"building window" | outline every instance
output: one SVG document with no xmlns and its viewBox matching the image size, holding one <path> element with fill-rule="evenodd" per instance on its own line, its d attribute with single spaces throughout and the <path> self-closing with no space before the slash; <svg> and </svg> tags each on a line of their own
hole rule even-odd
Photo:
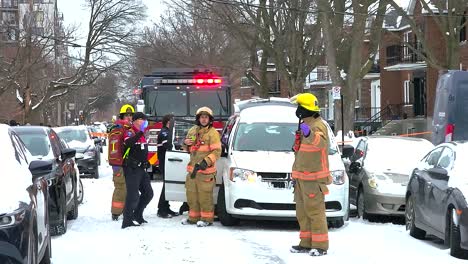
<svg viewBox="0 0 468 264">
<path fill-rule="evenodd" d="M 318 68 L 317 69 L 317 80 L 320 81 L 325 81 L 330 80 L 329 76 L 329 72 L 328 67 L 320 67 Z"/>
<path fill-rule="evenodd" d="M 17 24 L 16 20 L 16 16 L 15 12 L 3 12 L 2 15 L 2 21 L 6 23 L 8 25 L 15 25 Z"/>
<path fill-rule="evenodd" d="M 253 85 L 251 80 L 247 77 L 242 77 L 240 81 L 240 88 L 244 89 L 245 88 L 251 88 Z"/>
<path fill-rule="evenodd" d="M 403 55 L 404 61 L 408 61 L 411 57 L 412 52 L 410 48 L 409 49 L 410 42 L 411 44 L 411 39 L 412 31 L 408 31 L 404 33 L 404 38 Z"/>
<path fill-rule="evenodd" d="M 17 0 L 2 0 L 2 7 L 7 8 L 17 7 Z"/>
<path fill-rule="evenodd" d="M 38 27 L 42 27 L 44 23 L 44 12 L 42 11 L 36 11 L 35 14 L 35 18 L 36 26 Z"/>
<path fill-rule="evenodd" d="M 7 41 L 17 41 L 18 39 L 17 30 L 15 29 L 9 28 L 8 30 L 7 28 L 6 35 Z"/>
<path fill-rule="evenodd" d="M 461 25 L 463 25 L 463 26 L 460 30 L 460 42 L 465 41 L 467 40 L 467 36 L 466 29 L 467 31 L 466 22 L 466 11 L 465 13 L 461 20 Z"/>
<path fill-rule="evenodd" d="M 410 82 L 411 81 L 407 80 L 405 81 L 404 82 L 404 87 L 403 85 L 404 91 L 403 90 L 404 97 L 404 104 L 410 104 Z"/>
</svg>

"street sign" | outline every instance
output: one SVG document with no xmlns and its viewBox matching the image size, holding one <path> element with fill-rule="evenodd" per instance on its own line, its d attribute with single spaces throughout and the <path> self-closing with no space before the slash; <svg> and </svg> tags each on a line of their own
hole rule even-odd
<svg viewBox="0 0 468 264">
<path fill-rule="evenodd" d="M 74 110 L 75 108 L 75 104 L 73 103 L 69 103 L 68 106 L 68 110 Z"/>
<path fill-rule="evenodd" d="M 341 87 L 339 86 L 333 86 L 332 89 L 332 96 L 334 100 L 339 100 L 341 99 L 341 95 L 340 90 L 341 92 Z"/>
</svg>

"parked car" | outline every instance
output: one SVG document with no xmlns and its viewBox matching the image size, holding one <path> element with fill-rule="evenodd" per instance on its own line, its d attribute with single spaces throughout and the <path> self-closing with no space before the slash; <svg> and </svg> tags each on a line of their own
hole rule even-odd
<svg viewBox="0 0 468 264">
<path fill-rule="evenodd" d="M 435 145 L 445 142 L 449 142 L 453 140 L 468 140 L 468 72 L 464 71 L 450 71 L 447 73 L 442 75 L 439 79 L 437 84 L 432 127 L 432 140 Z"/>
<path fill-rule="evenodd" d="M 87 126 L 88 132 L 91 138 L 91 139 L 95 140 L 96 139 L 100 139 L 100 141 L 95 145 L 97 149 L 98 147 L 99 153 L 103 153 L 103 139 L 100 137 L 101 133 L 98 129 L 97 127 L 93 126 Z"/>
<path fill-rule="evenodd" d="M 0 178 L 0 263 L 5 264 L 30 263 L 50 263 L 51 253 L 51 240 L 49 228 L 48 197 L 48 192 L 46 176 L 50 171 L 52 163 L 48 161 L 33 160 L 31 155 L 17 134 L 8 125 L 0 124 L 0 143 L 2 147 L 0 154 L 0 165 L 3 172 Z"/>
<path fill-rule="evenodd" d="M 217 162 L 217 182 L 214 194 L 214 200 L 217 204 L 217 214 L 222 224 L 228 226 L 238 224 L 240 219 L 256 219 L 295 220 L 296 216 L 291 171 L 294 160 L 294 155 L 292 151 L 298 119 L 295 115 L 296 107 L 284 99 L 273 99 L 267 100 L 252 100 L 236 103 L 237 113 L 231 117 L 225 126 L 221 136 L 223 149 L 221 158 Z M 333 184 L 329 186 L 330 194 L 325 197 L 327 219 L 334 227 L 341 227 L 349 217 L 348 180 L 340 153 L 331 130 L 328 126 L 330 139 L 329 158 L 330 169 L 333 177 Z M 186 122 L 179 120 L 173 127 L 173 135 L 174 149 L 168 151 L 166 155 L 166 198 L 170 200 L 185 201 L 186 197 L 184 185 L 189 154 L 181 148 L 179 139 L 184 138 L 189 127 Z"/>
<path fill-rule="evenodd" d="M 357 206 L 358 217 L 372 220 L 377 215 L 404 216 L 405 208 L 405 194 L 411 171 L 414 166 L 423 156 L 428 151 L 433 148 L 433 144 L 425 139 L 418 138 L 379 136 L 371 136 L 361 138 L 354 153 L 351 157 L 348 169 L 348 175 L 350 179 L 350 198 L 351 204 Z"/>
<path fill-rule="evenodd" d="M 105 124 L 100 122 L 94 122 L 94 124 L 92 126 L 96 129 L 97 135 L 101 140 L 102 142 L 102 146 L 106 146 L 107 140 L 107 128 Z"/>
<path fill-rule="evenodd" d="M 69 147 L 76 149 L 76 159 L 78 166 L 79 171 L 81 175 L 87 175 L 92 176 L 97 179 L 99 175 L 100 153 L 98 148 L 96 148 L 96 144 L 101 140 L 97 139 L 92 140 L 90 137 L 86 126 L 68 126 L 66 127 L 59 127 L 54 129 L 60 137 L 67 143 Z"/>
<path fill-rule="evenodd" d="M 60 235 L 66 233 L 67 229 L 67 219 L 72 220 L 78 218 L 78 208 L 79 202 L 78 197 L 79 188 L 78 181 L 79 175 L 76 175 L 74 158 L 76 151 L 75 149 L 67 148 L 61 142 L 57 134 L 51 128 L 35 126 L 24 126 L 20 127 L 13 127 L 14 131 L 18 134 L 32 155 L 33 160 L 44 160 L 52 162 L 53 165 L 50 173 L 47 177 L 49 188 L 49 204 L 50 226 L 52 235 Z"/>
<path fill-rule="evenodd" d="M 458 141 L 439 145 L 432 150 L 424 157 L 413 171 L 408 186 L 406 194 L 406 226 L 412 236 L 419 239 L 423 239 L 428 234 L 434 235 L 444 240 L 446 244 L 450 246 L 450 254 L 455 257 L 468 259 L 468 180 L 467 176 L 468 168 L 468 141 Z"/>
</svg>

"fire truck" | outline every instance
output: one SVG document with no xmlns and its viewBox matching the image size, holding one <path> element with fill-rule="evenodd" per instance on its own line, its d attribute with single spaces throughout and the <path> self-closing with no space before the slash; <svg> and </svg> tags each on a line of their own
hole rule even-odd
<svg viewBox="0 0 468 264">
<path fill-rule="evenodd" d="M 156 69 L 150 74 L 146 75 L 141 79 L 138 93 L 140 98 L 137 104 L 137 110 L 142 111 L 147 115 L 150 122 L 147 132 L 148 145 L 149 149 L 149 160 L 152 165 L 153 171 L 158 164 L 157 155 L 157 136 L 162 127 L 162 117 L 167 114 L 173 114 L 175 119 L 184 120 L 188 120 L 187 125 L 195 119 L 195 113 L 198 108 L 205 106 L 209 107 L 213 110 L 214 118 L 213 127 L 221 132 L 225 123 L 231 115 L 231 88 L 226 77 L 221 76 L 212 70 L 203 68 L 163 68 Z M 173 137 L 173 143 L 181 145 L 187 128 L 177 128 Z"/>
</svg>

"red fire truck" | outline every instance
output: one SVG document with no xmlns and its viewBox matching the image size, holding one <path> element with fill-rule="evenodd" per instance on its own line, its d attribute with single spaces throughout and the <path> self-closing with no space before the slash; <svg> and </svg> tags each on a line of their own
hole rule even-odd
<svg viewBox="0 0 468 264">
<path fill-rule="evenodd" d="M 176 119 L 194 120 L 196 110 L 203 106 L 209 106 L 213 111 L 215 122 L 214 120 L 213 126 L 220 131 L 231 114 L 231 89 L 226 78 L 209 69 L 183 68 L 163 68 L 154 70 L 154 72 L 142 78 L 139 89 L 140 99 L 137 105 L 137 109 L 142 109 L 148 115 L 150 122 L 148 129 L 149 153 L 149 160 L 152 165 L 157 166 L 157 135 L 162 127 L 162 117 L 167 114 L 173 114 Z M 177 142 L 181 142 L 185 136 L 181 133 L 187 130 L 181 129 L 176 129 L 173 141 Z"/>
</svg>

